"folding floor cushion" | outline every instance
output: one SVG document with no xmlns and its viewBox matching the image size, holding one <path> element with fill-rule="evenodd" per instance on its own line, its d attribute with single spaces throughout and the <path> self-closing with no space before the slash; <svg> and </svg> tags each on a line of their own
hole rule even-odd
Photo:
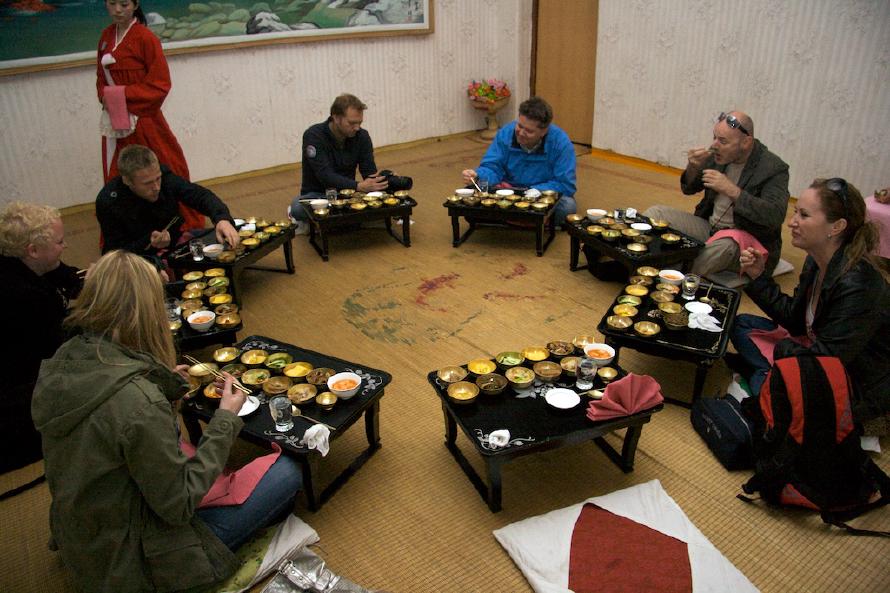
<svg viewBox="0 0 890 593">
<path fill-rule="evenodd" d="M 753 584 L 721 554 L 695 526 L 657 480 L 648 482 L 510 524 L 492 533 L 512 558 L 537 593 L 561 593 L 658 591 L 664 593 L 684 591 L 701 592 L 732 591 L 738 593 L 758 591 Z"/>
</svg>

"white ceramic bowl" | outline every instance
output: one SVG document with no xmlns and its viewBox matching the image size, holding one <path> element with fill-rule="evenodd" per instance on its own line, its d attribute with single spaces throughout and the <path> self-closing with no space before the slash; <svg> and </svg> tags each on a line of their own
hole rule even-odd
<svg viewBox="0 0 890 593">
<path fill-rule="evenodd" d="M 473 196 L 475 191 L 474 189 L 464 188 L 454 190 L 454 194 L 462 198 L 466 197 Z"/>
<path fill-rule="evenodd" d="M 659 272 L 659 277 L 662 282 L 678 286 L 680 285 L 684 277 L 683 273 L 677 270 L 669 269 L 664 269 Z"/>
<path fill-rule="evenodd" d="M 327 388 L 341 400 L 347 400 L 354 396 L 358 391 L 361 385 L 361 378 L 358 374 L 351 372 L 342 372 L 331 376 L 327 381 Z M 350 380 L 355 382 L 355 386 L 351 389 L 343 390 L 335 388 L 334 385 L 339 382 L 346 380 Z"/>
<path fill-rule="evenodd" d="M 310 200 L 310 205 L 314 211 L 315 210 L 325 209 L 329 208 L 330 203 L 328 199 L 322 198 L 318 198 Z"/>
<path fill-rule="evenodd" d="M 514 191 L 511 189 L 499 189 L 495 192 L 497 196 L 504 197 L 510 196 L 514 195 Z"/>
<path fill-rule="evenodd" d="M 372 198 L 377 198 L 382 199 L 384 195 L 384 192 L 380 191 L 371 191 L 366 194 L 367 197 Z"/>
<path fill-rule="evenodd" d="M 581 400 L 579 395 L 570 389 L 562 388 L 553 388 L 546 392 L 544 397 L 547 404 L 559 410 L 570 410 L 579 404 Z"/>
<path fill-rule="evenodd" d="M 598 367 L 609 365 L 614 360 L 615 354 L 614 348 L 604 343 L 590 343 L 584 345 L 584 354 L 593 359 Z M 602 352 L 608 353 L 608 356 L 601 356 Z M 593 356 L 594 353 L 600 356 Z"/>
<path fill-rule="evenodd" d="M 606 210 L 602 209 L 595 208 L 593 209 L 588 209 L 586 213 L 589 220 L 596 221 L 603 217 L 607 214 Z"/>
<path fill-rule="evenodd" d="M 216 315 L 213 311 L 205 310 L 201 310 L 192 313 L 188 316 L 187 320 L 190 326 L 195 330 L 201 332 L 206 332 L 213 326 L 216 316 Z"/>
<path fill-rule="evenodd" d="M 211 244 L 203 247 L 203 252 L 205 256 L 210 259 L 217 259 L 225 247 L 221 244 Z"/>
<path fill-rule="evenodd" d="M 645 223 L 631 223 L 631 228 L 638 231 L 643 234 L 648 233 L 652 230 L 651 224 Z"/>
</svg>

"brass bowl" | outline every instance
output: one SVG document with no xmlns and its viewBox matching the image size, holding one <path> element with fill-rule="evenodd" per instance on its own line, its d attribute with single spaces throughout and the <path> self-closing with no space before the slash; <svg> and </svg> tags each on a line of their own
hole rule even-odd
<svg viewBox="0 0 890 593">
<path fill-rule="evenodd" d="M 470 195 L 472 196 L 467 196 L 462 198 L 463 203 L 468 206 L 472 206 L 474 207 L 479 205 L 481 201 L 480 198 Z"/>
<path fill-rule="evenodd" d="M 400 203 L 400 199 L 393 197 L 388 198 L 384 199 L 383 203 L 387 206 L 391 207 L 396 206 Z"/>
<path fill-rule="evenodd" d="M 660 326 L 656 323 L 649 321 L 641 321 L 634 324 L 634 330 L 640 337 L 652 337 L 660 332 Z"/>
<path fill-rule="evenodd" d="M 213 311 L 218 315 L 225 315 L 239 312 L 239 306 L 235 303 L 225 303 L 217 306 Z"/>
<path fill-rule="evenodd" d="M 204 387 L 203 394 L 206 398 L 212 399 L 216 400 L 221 398 L 222 394 L 216 390 L 215 384 L 211 382 Z"/>
<path fill-rule="evenodd" d="M 343 196 L 351 196 L 355 194 L 355 189 L 346 188 L 345 189 L 341 189 L 339 190 L 339 194 Z"/>
<path fill-rule="evenodd" d="M 330 213 L 330 210 L 327 208 L 321 208 L 323 209 L 318 209 L 314 211 L 314 216 L 318 218 L 323 218 L 327 217 Z"/>
<path fill-rule="evenodd" d="M 263 384 L 263 391 L 269 395 L 276 395 L 284 393 L 292 386 L 293 382 L 289 377 L 281 376 L 274 376 L 267 379 Z"/>
<path fill-rule="evenodd" d="M 563 370 L 567 375 L 571 376 L 575 376 L 578 363 L 580 358 L 576 356 L 565 356 L 560 361 L 560 365 Z"/>
<path fill-rule="evenodd" d="M 189 375 L 188 380 L 189 385 L 187 390 L 183 396 L 184 399 L 191 399 L 197 393 L 201 386 L 201 381 L 197 378 Z"/>
<path fill-rule="evenodd" d="M 575 347 L 579 350 L 583 350 L 584 345 L 591 343 L 597 343 L 599 340 L 595 336 L 591 335 L 578 335 L 573 338 L 572 342 Z"/>
<path fill-rule="evenodd" d="M 271 225 L 264 228 L 263 231 L 272 236 L 276 235 L 282 232 L 281 228 L 279 226 L 275 225 Z"/>
<path fill-rule="evenodd" d="M 528 347 L 522 350 L 521 355 L 527 360 L 531 362 L 537 362 L 546 360 L 549 355 L 549 351 L 546 347 L 534 346 L 532 347 Z"/>
<path fill-rule="evenodd" d="M 437 377 L 445 383 L 455 383 L 464 380 L 468 373 L 467 369 L 460 366 L 447 366 L 438 370 Z"/>
<path fill-rule="evenodd" d="M 686 329 L 688 326 L 689 317 L 686 311 L 681 310 L 681 311 L 674 313 L 665 313 L 662 317 L 666 328 L 673 331 L 680 331 Z"/>
<path fill-rule="evenodd" d="M 197 290 L 203 291 L 207 287 L 207 283 L 202 281 L 197 281 L 193 282 L 185 284 L 184 290 L 188 291 Z"/>
<path fill-rule="evenodd" d="M 612 242 L 617 241 L 621 234 L 619 230 L 609 229 L 604 229 L 600 234 L 601 238 L 606 241 Z"/>
<path fill-rule="evenodd" d="M 498 201 L 492 198 L 483 198 L 480 203 L 482 207 L 492 207 L 496 206 L 497 202 Z"/>
<path fill-rule="evenodd" d="M 489 359 L 480 358 L 469 361 L 467 367 L 469 371 L 477 375 L 482 375 L 494 372 L 497 368 L 495 362 Z"/>
<path fill-rule="evenodd" d="M 551 196 L 544 196 L 538 201 L 548 205 L 548 207 L 551 206 L 556 203 L 556 198 L 555 198 Z"/>
<path fill-rule="evenodd" d="M 640 266 L 636 271 L 637 275 L 653 278 L 658 276 L 659 271 L 657 268 L 650 266 Z"/>
<path fill-rule="evenodd" d="M 617 377 L 618 373 L 616 369 L 609 366 L 605 366 L 601 367 L 597 370 L 597 374 L 604 383 L 608 384 Z"/>
<path fill-rule="evenodd" d="M 597 222 L 604 227 L 612 225 L 616 223 L 615 219 L 613 217 L 605 216 L 600 218 Z"/>
<path fill-rule="evenodd" d="M 339 210 L 344 208 L 348 206 L 348 201 L 344 199 L 336 199 L 330 201 L 331 208 Z"/>
<path fill-rule="evenodd" d="M 241 245 L 248 249 L 254 249 L 260 245 L 260 240 L 254 237 L 250 237 L 242 240 Z"/>
<path fill-rule="evenodd" d="M 271 377 L 271 373 L 268 369 L 260 368 L 254 368 L 245 371 L 241 377 L 241 382 L 246 385 L 261 385 Z"/>
<path fill-rule="evenodd" d="M 520 194 L 514 194 L 503 196 L 503 198 L 514 203 L 514 204 L 522 199 L 522 196 L 518 195 Z"/>
<path fill-rule="evenodd" d="M 649 293 L 649 289 L 645 286 L 637 284 L 632 284 L 626 286 L 624 290 L 625 293 L 634 296 L 643 297 Z"/>
<path fill-rule="evenodd" d="M 455 195 L 451 195 L 446 197 L 446 201 L 452 204 L 457 204 L 462 202 L 462 198 L 459 196 Z"/>
<path fill-rule="evenodd" d="M 239 313 L 227 313 L 220 315 L 218 313 L 215 322 L 218 326 L 224 329 L 232 328 L 238 326 L 242 321 Z"/>
<path fill-rule="evenodd" d="M 314 367 L 311 363 L 303 361 L 298 361 L 286 365 L 282 370 L 284 375 L 295 379 L 302 380 L 312 371 Z"/>
<path fill-rule="evenodd" d="M 558 192 L 554 190 L 548 190 L 542 190 L 540 194 L 544 197 L 548 197 L 555 198 L 558 196 Z"/>
<path fill-rule="evenodd" d="M 183 280 L 187 282 L 198 281 L 204 277 L 204 271 L 193 271 L 183 274 Z"/>
<path fill-rule="evenodd" d="M 275 222 L 274 225 L 280 227 L 281 229 L 285 229 L 291 226 L 291 222 L 286 219 L 282 219 Z"/>
<path fill-rule="evenodd" d="M 662 313 L 667 314 L 674 314 L 679 313 L 683 311 L 683 306 L 678 303 L 670 301 L 666 301 L 658 304 L 658 308 Z"/>
<path fill-rule="evenodd" d="M 505 376 L 513 388 L 517 390 L 525 389 L 532 385 L 535 379 L 535 374 L 532 370 L 522 366 L 516 366 L 510 368 L 505 372 Z"/>
<path fill-rule="evenodd" d="M 409 197 L 411 193 L 407 190 L 397 190 L 399 191 L 395 191 L 393 195 L 397 198 L 402 198 Z"/>
<path fill-rule="evenodd" d="M 557 363 L 549 361 L 542 361 L 534 364 L 533 371 L 538 379 L 544 382 L 553 382 L 562 374 L 562 367 Z"/>
<path fill-rule="evenodd" d="M 313 384 L 326 386 L 327 379 L 337 373 L 333 369 L 325 367 L 320 367 L 314 369 L 307 374 L 306 377 L 307 382 Z"/>
<path fill-rule="evenodd" d="M 358 211 L 364 210 L 367 206 L 366 204 L 362 203 L 354 203 L 350 205 L 350 209 Z"/>
<path fill-rule="evenodd" d="M 452 401 L 457 404 L 468 404 L 474 402 L 479 393 L 479 388 L 476 384 L 465 381 L 459 381 L 449 385 L 447 389 L 447 394 Z"/>
<path fill-rule="evenodd" d="M 203 308 L 203 301 L 199 298 L 195 298 L 191 299 L 188 299 L 180 302 L 180 308 L 184 310 L 187 309 L 197 310 Z"/>
<path fill-rule="evenodd" d="M 258 231 L 260 232 L 256 232 L 252 238 L 256 239 L 261 242 L 265 241 L 269 239 L 269 234 L 262 231 Z"/>
<path fill-rule="evenodd" d="M 210 268 L 212 269 L 207 269 L 204 273 L 206 277 L 211 278 L 218 277 L 222 277 L 226 275 L 224 268 Z M 211 285 L 211 281 L 208 279 L 208 285 Z"/>
<path fill-rule="evenodd" d="M 248 366 L 258 366 L 263 364 L 269 355 L 265 350 L 255 349 L 246 351 L 242 354 L 240 359 L 242 363 Z"/>
<path fill-rule="evenodd" d="M 638 242 L 634 242 L 628 244 L 626 248 L 629 251 L 633 253 L 643 253 L 648 251 L 648 247 L 646 244 Z"/>
<path fill-rule="evenodd" d="M 606 229 L 600 225 L 591 225 L 586 228 L 587 233 L 590 235 L 595 235 L 600 234 Z"/>
<path fill-rule="evenodd" d="M 512 351 L 505 351 L 497 354 L 495 358 L 496 362 L 505 368 L 521 365 L 525 362 L 525 359 L 520 352 Z"/>
<path fill-rule="evenodd" d="M 209 297 L 209 301 L 211 305 L 216 305 L 227 304 L 232 302 L 232 295 L 227 293 L 219 293 Z M 218 287 L 221 288 L 226 288 L 224 287 Z"/>
<path fill-rule="evenodd" d="M 650 298 L 655 302 L 659 304 L 669 302 L 674 300 L 675 295 L 665 291 L 656 290 L 650 294 Z"/>
<path fill-rule="evenodd" d="M 650 235 L 642 234 L 635 238 L 635 242 L 640 244 L 647 245 L 655 239 Z"/>
<path fill-rule="evenodd" d="M 293 404 L 300 405 L 311 402 L 317 396 L 317 386 L 312 384 L 304 383 L 299 383 L 291 386 L 287 391 L 287 396 Z"/>
<path fill-rule="evenodd" d="M 650 286 L 654 283 L 654 279 L 650 276 L 638 275 L 634 275 L 629 278 L 628 281 L 629 284 L 637 284 L 645 286 Z"/>
<path fill-rule="evenodd" d="M 625 294 L 618 297 L 616 302 L 619 304 L 625 304 L 637 307 L 642 303 L 642 299 L 638 296 L 630 295 Z"/>
<path fill-rule="evenodd" d="M 629 226 L 625 223 L 619 222 L 615 222 L 614 224 L 608 225 L 610 229 L 619 231 L 619 232 L 629 228 Z"/>
<path fill-rule="evenodd" d="M 324 411 L 330 411 L 334 407 L 338 400 L 337 396 L 331 392 L 326 391 L 316 396 L 315 401 Z"/>
<path fill-rule="evenodd" d="M 653 219 L 649 221 L 653 228 L 653 231 L 662 232 L 669 228 L 669 223 L 667 220 L 659 219 Z"/>
<path fill-rule="evenodd" d="M 634 306 L 629 304 L 618 304 L 612 308 L 612 312 L 616 315 L 621 316 L 631 317 L 635 317 L 638 313 L 638 309 Z"/>
<path fill-rule="evenodd" d="M 218 370 L 218 364 L 208 362 L 206 363 L 199 363 L 191 365 L 188 369 L 188 374 L 191 376 L 196 378 L 205 384 L 213 381 L 214 377 L 213 372 Z"/>
<path fill-rule="evenodd" d="M 670 294 L 675 295 L 679 294 L 681 288 L 677 285 L 666 283 L 660 283 L 655 286 L 656 289 Z"/>
<path fill-rule="evenodd" d="M 226 250 L 221 252 L 217 258 L 218 263 L 233 263 L 237 259 L 237 255 L 235 251 L 231 250 Z"/>
<path fill-rule="evenodd" d="M 547 343 L 547 348 L 551 355 L 555 357 L 563 357 L 571 354 L 574 350 L 574 346 L 571 342 L 555 340 Z"/>
<path fill-rule="evenodd" d="M 381 207 L 382 207 L 382 202 L 379 200 L 373 200 L 368 202 L 367 203 L 367 207 L 373 209 L 377 209 Z"/>
<path fill-rule="evenodd" d="M 501 209 L 507 209 L 511 207 L 513 203 L 509 200 L 503 199 L 497 202 L 497 207 Z"/>
<path fill-rule="evenodd" d="M 210 286 L 201 292 L 203 296 L 209 298 L 215 295 L 222 294 L 226 292 L 227 288 L 226 286 Z"/>
<path fill-rule="evenodd" d="M 235 378 L 238 379 L 247 371 L 247 367 L 240 363 L 231 363 L 222 367 L 220 371 L 231 375 Z"/>
<path fill-rule="evenodd" d="M 180 330 L 182 326 L 182 319 L 175 319 L 169 321 L 169 327 L 171 331 L 175 333 L 176 332 Z"/>
<path fill-rule="evenodd" d="M 196 299 L 200 299 L 203 295 L 203 291 L 198 289 L 189 289 L 182 291 L 181 296 L 184 300 Z"/>
<path fill-rule="evenodd" d="M 256 224 L 257 220 L 258 220 L 257 217 L 248 217 L 244 219 L 246 223 L 251 224 Z"/>
<path fill-rule="evenodd" d="M 624 331 L 633 325 L 633 321 L 631 317 L 615 315 L 609 315 L 606 320 L 607 326 L 613 330 L 620 331 Z"/>
<path fill-rule="evenodd" d="M 264 362 L 265 366 L 270 369 L 279 371 L 284 369 L 288 365 L 293 362 L 293 357 L 291 354 L 284 352 L 276 352 L 269 355 Z"/>
<path fill-rule="evenodd" d="M 380 196 L 382 196 L 382 192 L 377 192 L 373 194 L 375 195 L 367 194 L 366 194 L 362 196 L 362 200 L 367 203 L 380 200 Z"/>
<path fill-rule="evenodd" d="M 502 375 L 495 373 L 482 374 L 477 378 L 475 383 L 482 393 L 489 395 L 497 395 L 503 392 L 508 384 L 507 379 Z"/>
<path fill-rule="evenodd" d="M 642 234 L 638 230 L 631 228 L 626 228 L 621 230 L 621 233 L 624 238 L 634 240 Z"/>
<path fill-rule="evenodd" d="M 530 202 L 524 201 L 518 201 L 515 203 L 515 207 L 520 210 L 527 210 L 530 208 L 531 204 Z"/>
<path fill-rule="evenodd" d="M 662 242 L 667 245 L 674 245 L 678 244 L 681 240 L 680 236 L 674 233 L 663 233 L 661 237 Z"/>
<path fill-rule="evenodd" d="M 534 210 L 540 212 L 545 211 L 551 206 L 545 202 L 539 202 L 532 203 L 531 208 Z M 570 216 L 578 216 L 576 215 L 569 215 Z M 566 219 L 568 220 L 568 215 Z"/>
<path fill-rule="evenodd" d="M 263 228 L 269 226 L 270 226 L 270 224 L 268 220 L 262 218 L 258 218 L 255 222 L 256 227 L 259 228 Z"/>
<path fill-rule="evenodd" d="M 227 363 L 237 358 L 240 353 L 240 349 L 233 347 L 224 347 L 218 349 L 213 352 L 213 358 L 216 362 Z"/>
</svg>

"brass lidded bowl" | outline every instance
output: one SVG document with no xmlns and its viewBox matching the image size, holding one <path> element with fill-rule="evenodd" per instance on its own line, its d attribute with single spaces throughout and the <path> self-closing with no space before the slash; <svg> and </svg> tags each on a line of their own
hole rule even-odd
<svg viewBox="0 0 890 593">
<path fill-rule="evenodd" d="M 309 383 L 299 383 L 291 386 L 287 391 L 288 397 L 293 404 L 300 405 L 313 401 L 317 394 L 317 386 Z"/>
<path fill-rule="evenodd" d="M 556 202 L 556 198 L 551 196 L 544 196 L 538 201 L 547 204 L 548 206 L 552 206 Z"/>
<path fill-rule="evenodd" d="M 537 362 L 546 360 L 549 355 L 549 351 L 546 347 L 536 346 L 532 346 L 523 349 L 521 353 L 526 360 L 532 362 Z"/>
<path fill-rule="evenodd" d="M 239 312 L 239 306 L 235 303 L 226 303 L 217 306 L 213 311 L 218 315 L 225 315 Z"/>
<path fill-rule="evenodd" d="M 304 380 L 308 373 L 312 371 L 314 367 L 311 363 L 304 361 L 297 361 L 285 365 L 282 370 L 284 375 L 299 380 Z"/>
<path fill-rule="evenodd" d="M 666 301 L 658 304 L 658 308 L 662 313 L 667 314 L 674 314 L 679 313 L 683 310 L 683 306 L 678 303 L 670 301 Z"/>
<path fill-rule="evenodd" d="M 446 201 L 452 204 L 457 204 L 462 202 L 462 198 L 460 196 L 454 195 L 450 195 L 446 197 Z"/>
<path fill-rule="evenodd" d="M 556 340 L 547 343 L 547 348 L 551 355 L 555 357 L 563 357 L 571 354 L 574 350 L 574 346 L 571 342 Z"/>
<path fill-rule="evenodd" d="M 281 228 L 279 226 L 275 225 L 271 225 L 264 228 L 263 231 L 270 235 L 270 236 L 274 236 L 282 232 Z"/>
<path fill-rule="evenodd" d="M 565 373 L 570 376 L 575 376 L 578 363 L 580 358 L 576 356 L 565 356 L 560 361 L 560 365 Z"/>
<path fill-rule="evenodd" d="M 584 345 L 592 343 L 596 343 L 600 341 L 594 336 L 592 335 L 579 335 L 574 337 L 572 342 L 578 350 L 583 350 Z"/>
<path fill-rule="evenodd" d="M 218 326 L 224 329 L 227 329 L 235 327 L 241 324 L 241 318 L 238 312 L 233 313 L 217 314 L 215 322 Z"/>
<path fill-rule="evenodd" d="M 656 323 L 649 321 L 641 321 L 634 324 L 634 330 L 640 337 L 652 337 L 660 332 L 660 326 Z"/>
<path fill-rule="evenodd" d="M 240 363 L 230 363 L 221 368 L 220 371 L 231 375 L 235 378 L 238 379 L 247 371 L 247 367 Z"/>
<path fill-rule="evenodd" d="M 355 195 L 355 190 L 350 188 L 339 189 L 339 194 L 343 196 L 351 197 L 354 193 Z"/>
<path fill-rule="evenodd" d="M 553 190 L 547 189 L 549 190 L 542 190 L 541 193 L 542 196 L 547 197 L 556 198 L 558 194 L 557 190 Z"/>
<path fill-rule="evenodd" d="M 639 284 L 645 286 L 650 286 L 654 283 L 654 279 L 650 276 L 640 275 L 634 275 L 629 278 L 628 281 L 629 284 Z"/>
<path fill-rule="evenodd" d="M 625 286 L 624 293 L 631 295 L 641 297 L 645 296 L 649 293 L 649 289 L 645 286 L 637 284 L 633 284 Z"/>
<path fill-rule="evenodd" d="M 447 389 L 447 394 L 452 401 L 457 404 L 468 404 L 474 402 L 479 393 L 479 388 L 476 384 L 465 381 L 459 381 L 449 385 Z"/>
<path fill-rule="evenodd" d="M 562 367 L 557 363 L 550 361 L 542 361 L 534 364 L 533 370 L 537 378 L 544 382 L 554 382 L 562 373 Z"/>
<path fill-rule="evenodd" d="M 521 365 L 525 362 L 525 359 L 520 352 L 514 351 L 505 351 L 497 354 L 495 358 L 496 362 L 505 368 Z"/>
<path fill-rule="evenodd" d="M 199 363 L 192 365 L 188 368 L 188 374 L 192 377 L 199 379 L 204 384 L 212 382 L 214 378 L 213 371 L 217 371 L 219 367 L 214 363 L 206 362 L 208 363 Z"/>
<path fill-rule="evenodd" d="M 445 383 L 455 383 L 464 380 L 468 373 L 467 369 L 460 366 L 447 366 L 438 370 L 437 377 Z"/>
<path fill-rule="evenodd" d="M 379 200 L 371 200 L 373 201 L 368 201 L 367 204 L 368 208 L 375 209 L 382 207 L 383 203 Z"/>
<path fill-rule="evenodd" d="M 275 352 L 268 356 L 264 363 L 267 368 L 275 370 L 281 370 L 293 361 L 293 357 L 291 354 L 284 352 Z"/>
<path fill-rule="evenodd" d="M 661 303 L 669 302 L 674 300 L 675 295 L 665 291 L 656 290 L 651 293 L 650 298 L 655 302 L 660 304 Z"/>
<path fill-rule="evenodd" d="M 333 393 L 329 391 L 326 391 L 321 393 L 316 396 L 315 401 L 324 411 L 330 411 L 334 407 L 338 400 L 337 396 Z"/>
<path fill-rule="evenodd" d="M 292 386 L 293 382 L 289 377 L 281 376 L 274 376 L 267 379 L 263 384 L 263 391 L 270 395 L 276 395 L 284 393 Z"/>
<path fill-rule="evenodd" d="M 348 201 L 344 199 L 336 199 L 330 201 L 330 207 L 338 210 L 342 209 L 348 206 Z"/>
<path fill-rule="evenodd" d="M 213 358 L 216 362 L 227 363 L 236 359 L 240 355 L 240 350 L 235 347 L 224 347 L 218 349 L 213 352 Z"/>
<path fill-rule="evenodd" d="M 634 306 L 629 304 L 618 304 L 612 308 L 612 312 L 616 315 L 621 316 L 631 317 L 635 317 L 638 313 L 638 309 Z"/>
<path fill-rule="evenodd" d="M 271 377 L 271 373 L 268 369 L 260 368 L 255 368 L 245 371 L 241 378 L 241 382 L 247 385 L 261 385 Z"/>
<path fill-rule="evenodd" d="M 646 244 L 639 242 L 632 242 L 627 245 L 626 249 L 633 253 L 644 253 L 648 251 L 648 247 Z"/>
<path fill-rule="evenodd" d="M 631 317 L 615 315 L 611 315 L 607 317 L 606 322 L 607 326 L 613 330 L 618 331 L 625 331 L 634 324 Z"/>
<path fill-rule="evenodd" d="M 192 271 L 184 274 L 182 279 L 187 282 L 191 282 L 201 280 L 204 276 L 204 271 Z"/>
<path fill-rule="evenodd" d="M 475 383 L 479 388 L 481 392 L 487 395 L 497 395 L 503 392 L 508 383 L 507 379 L 502 375 L 495 373 L 482 374 L 477 378 Z"/>
<path fill-rule="evenodd" d="M 479 359 L 475 359 L 468 362 L 467 367 L 469 371 L 477 375 L 482 375 L 492 373 L 496 370 L 496 363 L 490 359 L 480 358 Z"/>
<path fill-rule="evenodd" d="M 505 372 L 505 376 L 513 388 L 517 390 L 525 389 L 532 385 L 535 379 L 535 374 L 532 370 L 522 366 L 515 366 L 510 368 Z"/>
<path fill-rule="evenodd" d="M 604 226 L 604 227 L 612 225 L 616 223 L 615 219 L 612 217 L 608 216 L 604 216 L 598 220 L 599 224 Z"/>
<path fill-rule="evenodd" d="M 618 373 L 616 369 L 609 366 L 605 366 L 601 367 L 597 370 L 597 374 L 604 383 L 609 383 L 617 377 Z"/>
<path fill-rule="evenodd" d="M 314 369 L 307 374 L 306 377 L 307 382 L 313 384 L 326 386 L 327 379 L 337 373 L 333 369 L 325 367 L 320 367 Z"/>
<path fill-rule="evenodd" d="M 264 350 L 256 349 L 246 351 L 242 354 L 240 359 L 243 364 L 250 366 L 258 366 L 263 364 L 268 356 L 268 353 Z"/>
<path fill-rule="evenodd" d="M 617 304 L 627 304 L 632 306 L 637 307 L 642 303 L 642 299 L 637 296 L 624 294 L 617 298 Z"/>
<path fill-rule="evenodd" d="M 330 213 L 330 209 L 326 208 L 321 208 L 323 209 L 318 209 L 313 212 L 314 216 L 318 218 L 323 218 L 327 217 Z"/>
<path fill-rule="evenodd" d="M 642 266 L 636 269 L 636 273 L 641 276 L 654 277 L 658 276 L 659 271 L 657 268 L 650 266 Z"/>
</svg>

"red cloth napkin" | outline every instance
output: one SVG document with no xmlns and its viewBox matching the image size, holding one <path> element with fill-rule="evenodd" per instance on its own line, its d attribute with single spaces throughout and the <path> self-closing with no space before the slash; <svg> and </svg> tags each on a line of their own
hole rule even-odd
<svg viewBox="0 0 890 593">
<path fill-rule="evenodd" d="M 228 473 L 224 472 L 216 480 L 200 503 L 198 508 L 204 508 L 242 504 L 252 493 L 258 483 L 280 455 L 282 450 L 279 445 L 272 443 L 273 453 L 255 459 L 238 470 Z M 181 441 L 179 446 L 186 456 L 193 457 L 195 453 L 195 447 L 189 443 Z"/>
<path fill-rule="evenodd" d="M 780 326 L 772 330 L 754 329 L 749 332 L 749 337 L 770 365 L 774 365 L 774 350 L 776 345 L 781 341 L 785 339 L 790 339 L 808 348 L 812 344 L 812 340 L 806 336 L 791 336 L 789 332 L 784 328 Z"/>
<path fill-rule="evenodd" d="M 625 377 L 608 385 L 605 390 L 602 400 L 592 400 L 588 406 L 587 417 L 595 421 L 630 415 L 662 403 L 663 399 L 658 382 L 650 376 L 630 373 Z"/>
<path fill-rule="evenodd" d="M 125 131 L 130 129 L 130 118 L 126 103 L 125 86 L 118 85 L 104 87 L 103 101 L 106 109 L 109 114 L 111 125 L 116 130 Z"/>
<path fill-rule="evenodd" d="M 687 544 L 644 525 L 612 513 L 592 504 L 585 504 L 575 524 L 572 536 L 570 553 L 568 587 L 576 593 L 590 593 L 606 591 L 617 593 L 636 593 L 642 591 L 657 591 L 661 593 L 686 593 L 692 591 L 692 577 Z"/>
</svg>

